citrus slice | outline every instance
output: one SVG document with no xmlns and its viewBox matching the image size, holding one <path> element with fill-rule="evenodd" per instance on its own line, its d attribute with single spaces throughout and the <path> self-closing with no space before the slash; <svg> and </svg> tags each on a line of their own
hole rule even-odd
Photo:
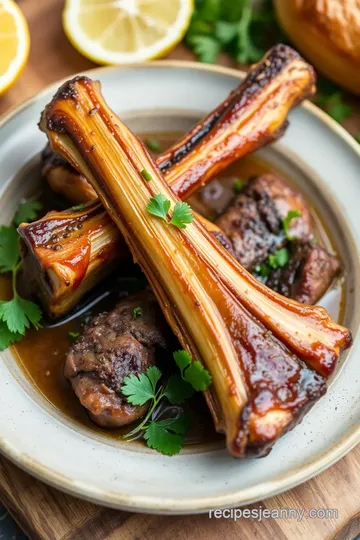
<svg viewBox="0 0 360 540">
<path fill-rule="evenodd" d="M 177 44 L 183 37 L 188 27 L 193 9 L 193 0 L 67 0 L 63 16 L 64 31 L 75 48 L 86 57 L 98 63 L 105 64 L 121 64 L 153 59 L 165 54 Z"/>
<path fill-rule="evenodd" d="M 29 54 L 30 44 L 30 37 L 27 22 L 19 7 L 11 0 L 0 0 L 0 94 L 6 91 L 17 79 L 25 66 Z"/>
</svg>

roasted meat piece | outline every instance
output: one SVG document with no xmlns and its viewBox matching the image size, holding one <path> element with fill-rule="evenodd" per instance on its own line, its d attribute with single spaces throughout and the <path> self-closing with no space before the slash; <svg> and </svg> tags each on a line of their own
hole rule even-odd
<svg viewBox="0 0 360 540">
<path fill-rule="evenodd" d="M 216 224 L 226 235 L 230 239 L 233 251 L 237 259 L 248 271 L 252 271 L 257 264 L 261 264 L 270 254 L 285 245 L 287 241 L 283 226 L 283 220 L 290 210 L 298 210 L 302 216 L 291 221 L 289 231 L 292 236 L 300 241 L 306 242 L 312 238 L 312 226 L 310 213 L 300 193 L 294 190 L 280 179 L 272 174 L 265 174 L 250 179 L 240 194 L 236 196 L 225 212 L 216 220 Z"/>
<path fill-rule="evenodd" d="M 128 375 L 141 373 L 154 363 L 157 349 L 165 349 L 169 330 L 158 304 L 152 292 L 143 292 L 121 300 L 112 311 L 103 313 L 94 318 L 85 328 L 80 338 L 73 345 L 67 355 L 64 373 L 66 378 L 70 381 L 74 390 L 82 405 L 87 409 L 92 420 L 100 426 L 110 428 L 126 425 L 140 418 L 147 411 L 147 406 L 133 406 L 127 403 L 120 390 L 123 378 Z M 134 308 L 141 308 L 142 314 L 137 317 Z"/>
<path fill-rule="evenodd" d="M 309 242 L 297 242 L 289 244 L 290 256 L 289 263 L 284 267 L 273 270 L 265 281 L 266 285 L 288 298 L 292 298 L 301 303 L 310 304 L 316 303 L 325 293 L 340 270 L 341 266 L 339 260 L 320 245 Z"/>
</svg>

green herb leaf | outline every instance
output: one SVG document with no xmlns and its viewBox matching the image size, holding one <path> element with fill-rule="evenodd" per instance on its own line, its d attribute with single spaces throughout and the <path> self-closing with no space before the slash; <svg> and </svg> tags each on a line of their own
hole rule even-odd
<svg viewBox="0 0 360 540">
<path fill-rule="evenodd" d="M 283 220 L 282 224 L 285 232 L 286 238 L 290 241 L 294 240 L 295 236 L 290 235 L 289 230 L 289 228 L 291 221 L 295 218 L 301 217 L 301 212 L 298 210 L 290 210 L 286 216 Z"/>
<path fill-rule="evenodd" d="M 166 221 L 167 219 L 167 214 L 170 208 L 171 204 L 170 200 L 166 199 L 163 194 L 158 194 L 151 198 L 148 204 L 147 209 L 149 213 Z"/>
<path fill-rule="evenodd" d="M 326 110 L 331 117 L 335 120 L 341 123 L 352 114 L 352 108 L 345 103 L 344 104 L 343 98 L 341 92 L 337 92 L 337 93 L 333 95 L 331 99 L 326 108 Z"/>
<path fill-rule="evenodd" d="M 0 320 L 6 323 L 10 332 L 17 333 L 24 335 L 27 328 L 29 328 L 31 323 L 37 330 L 41 327 L 40 323 L 41 317 L 41 311 L 37 305 L 30 301 L 21 298 L 16 296 L 10 301 L 4 301 L 0 302 Z"/>
<path fill-rule="evenodd" d="M 43 206 L 40 201 L 25 201 L 20 204 L 17 211 L 15 215 L 14 222 L 17 227 L 22 223 L 26 222 L 30 222 L 36 220 L 38 216 L 38 212 L 42 210 Z"/>
<path fill-rule="evenodd" d="M 80 332 L 76 332 L 70 331 L 69 333 L 68 331 L 68 336 L 72 342 L 74 342 L 79 338 L 81 334 Z"/>
<path fill-rule="evenodd" d="M 152 181 L 152 177 L 150 173 L 144 168 L 143 170 L 142 168 L 141 174 L 146 181 L 148 182 Z"/>
<path fill-rule="evenodd" d="M 205 63 L 214 64 L 221 47 L 219 42 L 212 37 L 203 35 L 194 35 L 188 38 L 188 42 L 191 46 L 195 54 L 200 62 Z"/>
<path fill-rule="evenodd" d="M 203 391 L 207 389 L 210 385 L 212 381 L 212 378 L 208 370 L 198 361 L 194 361 L 191 356 L 188 352 L 184 350 L 179 350 L 181 351 L 176 351 L 173 355 L 176 363 L 180 370 L 182 378 L 187 382 L 197 391 Z"/>
<path fill-rule="evenodd" d="M 147 369 L 146 374 L 148 378 L 150 381 L 153 391 L 154 395 L 155 393 L 157 384 L 159 381 L 161 377 L 161 372 L 159 368 L 155 366 L 152 366 Z"/>
<path fill-rule="evenodd" d="M 146 145 L 150 151 L 151 150 L 153 152 L 159 152 L 161 149 L 161 145 L 159 141 L 156 138 L 146 139 Z"/>
<path fill-rule="evenodd" d="M 253 42 L 250 33 L 250 26 L 252 19 L 253 12 L 251 4 L 251 0 L 243 0 L 243 6 L 242 15 L 240 20 L 238 24 L 238 50 L 236 58 L 241 63 L 253 62 L 257 62 L 263 56 L 264 52 L 258 49 Z"/>
<path fill-rule="evenodd" d="M 133 309 L 132 313 L 132 317 L 134 320 L 138 317 L 143 316 L 143 311 L 141 307 L 137 307 Z"/>
<path fill-rule="evenodd" d="M 270 267 L 267 263 L 264 263 L 260 265 L 256 265 L 254 268 L 254 272 L 263 278 L 264 278 L 268 277 L 271 272 L 271 268 Z"/>
<path fill-rule="evenodd" d="M 182 202 L 178 202 L 175 206 L 170 224 L 171 224 L 180 229 L 185 229 L 186 225 L 192 222 L 194 218 L 192 214 L 191 207 L 186 203 Z"/>
<path fill-rule="evenodd" d="M 176 419 L 167 419 L 159 421 L 151 421 L 144 434 L 144 437 L 149 447 L 169 456 L 179 453 L 184 444 L 184 435 L 188 429 L 189 423 L 186 416 L 182 416 Z"/>
<path fill-rule="evenodd" d="M 179 405 L 183 403 L 188 399 L 194 394 L 194 390 L 192 386 L 187 382 L 178 376 L 173 374 L 169 379 L 165 388 L 164 395 L 172 405 Z"/>
<path fill-rule="evenodd" d="M 14 270 L 18 262 L 20 255 L 19 250 L 18 233 L 14 227 L 0 226 L 0 273 L 10 272 Z"/>
<path fill-rule="evenodd" d="M 215 35 L 218 40 L 221 44 L 225 45 L 229 43 L 236 37 L 238 30 L 238 22 L 230 22 L 221 20 L 216 22 L 215 27 Z"/>
<path fill-rule="evenodd" d="M 2 351 L 9 347 L 12 344 L 19 341 L 23 338 L 23 335 L 16 333 L 11 332 L 5 322 L 0 321 L 0 351 Z"/>
<path fill-rule="evenodd" d="M 145 373 L 141 373 L 137 375 L 133 374 L 128 376 L 123 379 L 123 383 L 121 387 L 121 393 L 127 397 L 127 401 L 132 405 L 143 405 L 149 401 L 149 400 L 154 399 L 154 388 L 152 380 L 148 376 L 148 371 L 152 368 L 148 368 L 148 369 Z"/>
<path fill-rule="evenodd" d="M 71 207 L 71 210 L 76 212 L 77 211 L 82 211 L 86 208 L 86 204 L 85 203 L 81 203 L 81 204 L 74 206 Z"/>
<path fill-rule="evenodd" d="M 288 249 L 284 247 L 280 249 L 274 253 L 270 255 L 269 254 L 268 263 L 271 268 L 275 269 L 286 266 L 289 260 L 289 253 Z"/>
<path fill-rule="evenodd" d="M 244 187 L 245 183 L 242 179 L 236 179 L 233 185 L 233 190 L 235 193 L 236 194 L 240 194 Z"/>
</svg>

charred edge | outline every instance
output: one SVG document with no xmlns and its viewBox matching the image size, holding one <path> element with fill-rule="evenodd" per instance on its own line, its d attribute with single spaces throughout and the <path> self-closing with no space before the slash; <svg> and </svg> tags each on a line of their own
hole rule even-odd
<svg viewBox="0 0 360 540">
<path fill-rule="evenodd" d="M 162 174 L 170 168 L 179 162 L 199 144 L 233 108 L 241 109 L 246 106 L 277 76 L 278 76 L 289 63 L 296 59 L 301 59 L 301 56 L 292 48 L 283 44 L 279 44 L 271 49 L 264 59 L 254 66 L 245 79 L 229 96 L 229 97 L 204 123 L 185 144 L 176 149 L 173 153 L 170 159 L 158 164 Z"/>
</svg>

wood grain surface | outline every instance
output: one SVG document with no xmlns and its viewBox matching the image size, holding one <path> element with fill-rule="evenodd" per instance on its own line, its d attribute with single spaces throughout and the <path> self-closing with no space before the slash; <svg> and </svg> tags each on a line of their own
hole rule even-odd
<svg viewBox="0 0 360 540">
<path fill-rule="evenodd" d="M 334 466 L 314 479 L 284 494 L 248 507 L 275 509 L 286 508 L 305 509 L 306 513 L 310 508 L 325 509 L 338 509 L 338 519 L 279 519 L 270 518 L 259 521 L 242 518 L 235 522 L 229 519 L 209 519 L 208 515 L 168 517 L 134 514 L 103 508 L 74 498 L 49 487 L 20 470 L 4 458 L 0 458 L 0 499 L 31 539 L 56 540 L 152 539 L 161 540 L 217 540 L 221 538 L 228 540 L 238 539 L 245 540 L 275 538 L 279 540 L 294 539 L 329 540 L 352 540 L 360 531 L 360 445 Z M 29 22 L 32 41 L 29 61 L 21 77 L 6 95 L 0 98 L 0 113 L 4 113 L 16 105 L 35 94 L 45 86 L 59 79 L 96 66 L 75 51 L 64 36 L 61 25 L 61 14 L 64 3 L 60 0 L 24 0 L 19 2 Z M 192 54 L 182 46 L 178 46 L 167 58 L 193 60 Z M 360 114 L 356 114 L 346 125 L 354 133 L 360 131 Z M 235 66 L 228 58 L 224 57 L 219 60 L 224 65 Z M 355 107 L 359 110 L 359 104 L 354 100 Z"/>
</svg>

